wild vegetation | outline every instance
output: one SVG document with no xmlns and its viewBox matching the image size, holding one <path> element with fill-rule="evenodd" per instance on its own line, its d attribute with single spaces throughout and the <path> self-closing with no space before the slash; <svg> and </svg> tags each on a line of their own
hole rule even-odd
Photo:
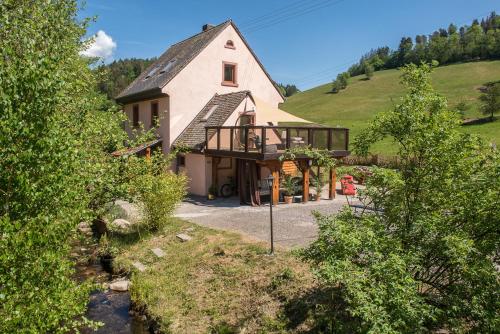
<svg viewBox="0 0 500 334">
<path fill-rule="evenodd" d="M 154 58 L 148 59 L 133 58 L 129 59 L 122 59 L 114 61 L 109 64 L 102 64 L 95 70 L 100 74 L 98 83 L 97 83 L 99 91 L 106 95 L 111 101 L 135 79 L 150 65 L 157 59 Z"/>
<path fill-rule="evenodd" d="M 309 261 L 325 289 L 334 289 L 347 304 L 346 309 L 358 333 L 422 333 L 439 329 L 447 329 L 456 332 L 472 332 L 491 333 L 497 331 L 500 325 L 498 300 L 500 288 L 496 265 L 499 242 L 498 238 L 500 185 L 500 154 L 476 136 L 460 133 L 457 114 L 446 107 L 446 100 L 435 92 L 430 83 L 431 66 L 407 65 L 403 71 L 402 81 L 408 92 L 392 110 L 378 114 L 367 130 L 356 138 L 354 147 L 358 154 L 366 156 L 372 144 L 390 136 L 395 143 L 401 162 L 399 170 L 373 169 L 364 195 L 372 208 L 371 213 L 358 216 L 347 210 L 336 216 L 317 216 L 320 237 L 302 254 Z M 346 329 L 347 323 L 330 312 L 331 332 L 341 332 Z"/>
<path fill-rule="evenodd" d="M 71 244 L 75 237 L 76 226 L 81 222 L 101 221 L 116 198 L 133 198 L 131 190 L 135 180 L 140 177 L 152 177 L 142 160 L 113 158 L 109 153 L 122 148 L 127 135 L 122 128 L 124 114 L 111 107 L 106 97 L 96 90 L 98 77 L 91 67 L 92 61 L 79 55 L 88 42 L 82 42 L 88 21 L 78 19 L 78 4 L 76 0 L 41 1 L 15 0 L 0 1 L 0 245 L 0 333 L 49 333 L 70 332 L 89 322 L 82 315 L 86 308 L 90 284 L 79 284 L 72 279 L 74 265 L 69 256 Z M 153 192 L 176 202 L 184 192 L 182 179 L 171 182 L 173 177 L 160 174 L 158 186 L 143 189 L 142 194 Z M 149 138 L 152 132 L 148 132 L 131 141 L 131 144 Z M 171 207 L 171 201 L 163 201 L 165 206 Z"/>
<path fill-rule="evenodd" d="M 283 96 L 288 97 L 289 97 L 301 91 L 294 85 L 292 84 L 286 84 L 278 83 L 277 85 L 281 92 Z"/>
<path fill-rule="evenodd" d="M 476 60 L 491 60 L 500 58 L 500 16 L 493 12 L 483 20 L 474 20 L 471 25 L 465 25 L 459 28 L 455 24 L 450 24 L 447 29 L 442 28 L 429 35 L 416 35 L 414 44 L 412 37 L 403 37 L 397 50 L 392 50 L 388 47 L 381 47 L 371 51 L 362 57 L 359 62 L 348 69 L 348 73 L 352 76 L 365 74 L 367 66 L 373 66 L 375 71 L 386 69 L 394 69 L 410 63 L 419 64 L 423 62 L 438 61 L 440 65 Z"/>
<path fill-rule="evenodd" d="M 169 223 L 162 227 L 157 233 L 144 236 L 139 242 L 130 243 L 128 239 L 115 238 L 114 243 L 122 250 L 116 261 L 116 266 L 127 271 L 133 268 L 132 263 L 139 260 L 149 268 L 143 272 L 132 270 L 131 296 L 136 303 L 136 308 L 146 312 L 155 321 L 162 332 L 169 333 L 237 333 L 243 331 L 250 333 L 301 333 L 305 330 L 316 328 L 317 324 L 314 320 L 314 306 L 320 303 L 307 295 L 316 285 L 307 265 L 287 251 L 277 249 L 274 256 L 270 256 L 267 245 L 246 240 L 237 234 L 210 229 L 176 219 L 171 219 Z M 184 231 L 193 238 L 188 242 L 181 242 L 176 238 L 176 234 Z M 168 255 L 162 258 L 155 257 L 150 249 L 159 247 Z"/>
<path fill-rule="evenodd" d="M 389 110 L 404 93 L 403 88 L 398 84 L 401 71 L 395 69 L 375 72 L 371 80 L 365 80 L 364 74 L 349 79 L 349 87 L 337 94 L 331 94 L 331 84 L 326 84 L 297 94 L 287 99 L 285 103 L 281 105 L 282 109 L 295 115 L 322 125 L 346 127 L 350 129 L 350 138 L 354 138 L 365 130 L 378 113 Z M 431 80 L 435 89 L 447 99 L 450 110 L 462 110 L 464 120 L 484 117 L 481 108 L 483 104 L 479 99 L 488 83 L 497 82 L 500 78 L 500 61 L 482 61 L 436 67 L 431 76 Z M 500 122 L 494 121 L 461 126 L 460 131 L 465 133 L 478 134 L 488 141 L 500 143 Z M 372 146 L 372 152 L 380 154 L 391 155 L 396 154 L 396 148 L 389 138 Z"/>
</svg>

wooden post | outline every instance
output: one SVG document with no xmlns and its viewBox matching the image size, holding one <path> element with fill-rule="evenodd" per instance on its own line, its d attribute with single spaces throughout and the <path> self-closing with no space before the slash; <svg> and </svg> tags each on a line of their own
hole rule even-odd
<svg viewBox="0 0 500 334">
<path fill-rule="evenodd" d="M 213 195 L 218 195 L 218 190 L 219 192 L 218 185 L 218 166 L 220 158 L 216 157 L 212 157 L 212 180 L 211 184 L 215 186 L 217 190 L 217 193 Z"/>
<path fill-rule="evenodd" d="M 152 148 L 148 147 L 146 149 L 146 160 L 149 162 L 151 159 L 151 149 Z"/>
<path fill-rule="evenodd" d="M 309 200 L 309 185 L 310 181 L 309 180 L 310 172 L 310 168 L 307 164 L 307 161 L 302 161 L 301 164 L 301 168 L 303 180 L 303 203 L 307 203 Z"/>
<path fill-rule="evenodd" d="M 329 174 L 329 199 L 333 200 L 336 196 L 336 170 L 335 168 L 331 168 Z"/>
<path fill-rule="evenodd" d="M 277 160 L 272 162 L 268 163 L 268 167 L 270 170 L 274 178 L 273 189 L 271 189 L 271 193 L 270 196 L 272 196 L 274 205 L 276 205 L 279 203 L 279 199 L 280 179 L 279 171 L 280 169 L 280 164 Z"/>
</svg>

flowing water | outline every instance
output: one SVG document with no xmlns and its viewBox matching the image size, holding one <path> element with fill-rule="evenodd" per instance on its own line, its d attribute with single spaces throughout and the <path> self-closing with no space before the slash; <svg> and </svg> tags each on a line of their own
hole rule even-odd
<svg viewBox="0 0 500 334">
<path fill-rule="evenodd" d="M 147 326 L 142 317 L 131 316 L 129 312 L 131 305 L 131 301 L 129 292 L 115 292 L 107 289 L 105 290 L 97 290 L 91 293 L 86 315 L 88 319 L 104 323 L 105 324 L 96 331 L 87 328 L 80 330 L 84 334 L 147 334 L 152 333 Z M 77 266 L 77 278 L 81 281 L 88 279 L 92 279 L 99 283 L 105 283 L 110 282 L 112 276 L 104 271 L 99 263 L 94 260 L 87 264 Z"/>
</svg>

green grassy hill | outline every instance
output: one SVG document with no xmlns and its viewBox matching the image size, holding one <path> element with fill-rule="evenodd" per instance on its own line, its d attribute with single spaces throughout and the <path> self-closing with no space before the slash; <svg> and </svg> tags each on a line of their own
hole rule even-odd
<svg viewBox="0 0 500 334">
<path fill-rule="evenodd" d="M 396 104 L 404 93 L 404 89 L 399 82 L 401 72 L 397 70 L 388 70 L 375 73 L 371 80 L 365 80 L 363 75 L 351 78 L 347 89 L 337 94 L 330 94 L 331 83 L 326 84 L 297 94 L 289 98 L 281 107 L 285 111 L 317 123 L 332 126 L 348 127 L 351 131 L 351 138 L 363 131 L 378 112 L 390 109 Z M 488 82 L 500 80 L 500 61 L 483 61 L 445 66 L 436 68 L 432 75 L 432 82 L 437 91 L 445 96 L 448 100 L 449 106 L 453 108 L 457 104 L 462 101 L 470 105 L 470 109 L 465 116 L 467 118 L 482 117 L 479 111 L 479 103 L 477 99 L 480 94 L 479 88 Z M 461 127 L 464 132 L 479 134 L 488 140 L 500 144 L 500 119 L 495 122 Z M 396 152 L 389 142 L 383 142 L 374 147 L 374 152 L 389 154 Z"/>
</svg>

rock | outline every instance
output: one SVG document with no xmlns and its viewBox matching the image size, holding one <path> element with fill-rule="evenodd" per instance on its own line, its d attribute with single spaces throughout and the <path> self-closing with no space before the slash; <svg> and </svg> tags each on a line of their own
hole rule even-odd
<svg viewBox="0 0 500 334">
<path fill-rule="evenodd" d="M 135 268 L 141 272 L 144 272 L 146 269 L 145 265 L 138 261 L 132 264 Z"/>
<path fill-rule="evenodd" d="M 154 248 L 150 250 L 158 257 L 161 258 L 165 256 L 165 255 L 164 251 L 159 248 Z"/>
<path fill-rule="evenodd" d="M 110 289 L 114 291 L 122 291 L 120 292 L 128 291 L 130 283 L 130 281 L 128 280 L 118 280 L 120 281 L 115 281 L 110 283 L 109 288 Z"/>
<path fill-rule="evenodd" d="M 186 232 L 193 232 L 195 230 L 194 227 L 190 227 L 186 229 Z"/>
<path fill-rule="evenodd" d="M 90 226 L 89 226 L 87 222 L 82 222 L 78 224 L 77 228 L 80 233 L 87 234 L 87 235 L 92 234 L 92 230 Z"/>
<path fill-rule="evenodd" d="M 186 242 L 191 240 L 193 238 L 188 235 L 183 233 L 179 233 L 181 234 L 177 234 L 176 237 L 180 239 L 182 242 Z"/>
<path fill-rule="evenodd" d="M 132 225 L 133 224 L 124 219 L 115 219 L 111 224 L 111 226 L 117 229 L 122 230 L 128 230 Z"/>
</svg>

